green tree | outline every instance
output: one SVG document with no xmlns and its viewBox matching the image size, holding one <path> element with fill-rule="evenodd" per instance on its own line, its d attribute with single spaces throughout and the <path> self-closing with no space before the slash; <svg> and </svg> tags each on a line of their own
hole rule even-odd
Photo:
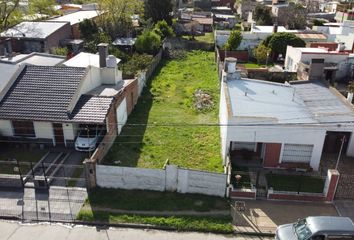
<svg viewBox="0 0 354 240">
<path fill-rule="evenodd" d="M 67 56 L 68 54 L 68 49 L 65 47 L 61 48 L 63 47 L 58 47 L 51 49 L 51 53 L 56 55 Z"/>
<path fill-rule="evenodd" d="M 270 53 L 270 49 L 265 46 L 264 44 L 261 44 L 253 50 L 254 57 L 257 59 L 258 64 L 265 64 Z"/>
<path fill-rule="evenodd" d="M 0 0 L 0 31 L 1 31 L 5 30 L 21 21 L 22 17 L 22 14 L 20 10 L 19 11 L 19 6 L 20 0 Z"/>
<path fill-rule="evenodd" d="M 172 24 L 172 17 L 171 13 L 173 10 L 173 5 L 171 0 L 146 0 L 145 3 L 145 16 L 146 18 L 150 18 L 152 19 L 154 23 L 164 20 L 170 25 Z"/>
<path fill-rule="evenodd" d="M 85 41 L 84 46 L 85 51 L 92 53 L 96 53 L 97 51 L 97 45 L 100 43 L 106 43 L 110 44 L 112 42 L 111 38 L 108 34 L 104 32 L 101 32 L 94 35 L 93 35 L 92 39 L 88 41 Z"/>
<path fill-rule="evenodd" d="M 163 39 L 167 37 L 171 37 L 175 35 L 174 34 L 172 27 L 168 25 L 166 21 L 164 20 L 157 22 L 154 27 L 154 31 Z"/>
<path fill-rule="evenodd" d="M 56 12 L 55 7 L 56 2 L 53 0 L 32 0 L 30 1 L 29 2 L 29 7 L 30 13 L 35 14 L 41 14 L 51 16 L 57 14 L 57 10 Z"/>
<path fill-rule="evenodd" d="M 98 0 L 98 4 L 100 12 L 101 10 L 105 14 L 100 15 L 98 24 L 104 31 L 109 33 L 112 38 L 116 38 L 118 36 L 125 36 L 129 34 L 133 29 L 131 15 L 138 14 L 139 16 L 143 16 L 144 2 L 140 0 Z"/>
<path fill-rule="evenodd" d="M 97 25 L 94 20 L 89 19 L 85 19 L 84 21 L 79 23 L 79 28 L 82 38 L 86 39 L 87 40 L 92 39 L 97 33 L 98 35 L 99 30 Z"/>
<path fill-rule="evenodd" d="M 225 46 L 225 49 L 230 51 L 235 50 L 237 50 L 242 41 L 242 35 L 240 31 L 232 30 L 234 31 L 231 31 L 230 35 L 227 42 Z"/>
<path fill-rule="evenodd" d="M 273 23 L 272 16 L 270 8 L 266 6 L 261 4 L 257 4 L 254 10 L 253 15 L 255 20 L 258 25 L 272 25 Z"/>
<path fill-rule="evenodd" d="M 136 50 L 141 53 L 155 54 L 157 52 L 161 45 L 161 40 L 160 36 L 153 31 L 147 31 L 147 30 L 143 32 L 143 34 L 138 37 L 135 44 Z"/>
<path fill-rule="evenodd" d="M 284 56 L 286 55 L 286 51 L 288 44 L 289 46 L 298 47 L 304 47 L 307 45 L 306 44 L 303 40 L 292 33 L 278 32 L 280 33 L 275 33 L 266 39 L 262 42 L 265 46 L 271 49 L 273 57 L 276 58 L 280 53 Z"/>
<path fill-rule="evenodd" d="M 289 3 L 289 5 L 287 9 L 285 14 L 286 18 L 285 17 L 286 26 L 290 29 L 305 29 L 306 25 L 306 19 L 307 17 L 306 8 L 305 8 L 300 4 L 293 3 Z"/>
</svg>

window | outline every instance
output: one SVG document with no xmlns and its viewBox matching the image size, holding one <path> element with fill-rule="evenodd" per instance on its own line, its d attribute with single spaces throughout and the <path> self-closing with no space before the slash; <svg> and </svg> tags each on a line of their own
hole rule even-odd
<svg viewBox="0 0 354 240">
<path fill-rule="evenodd" d="M 308 163 L 310 162 L 312 157 L 313 145 L 292 144 L 285 144 L 283 150 L 282 162 L 289 162 L 304 163 Z"/>
<path fill-rule="evenodd" d="M 23 121 L 12 121 L 13 128 L 14 130 L 14 134 L 15 136 L 28 137 L 35 137 L 35 132 L 33 122 Z"/>
<path fill-rule="evenodd" d="M 308 227 L 307 228 L 307 224 L 306 219 L 301 219 L 303 220 L 300 220 L 296 223 L 293 226 L 296 234 L 299 240 L 308 240 L 312 233 Z"/>
</svg>

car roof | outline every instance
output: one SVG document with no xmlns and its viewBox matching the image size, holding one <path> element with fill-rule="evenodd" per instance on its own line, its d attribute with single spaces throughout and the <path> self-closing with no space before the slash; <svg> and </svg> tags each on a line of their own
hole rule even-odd
<svg viewBox="0 0 354 240">
<path fill-rule="evenodd" d="M 307 225 L 309 229 L 310 229 L 313 235 L 322 234 L 354 234 L 354 225 L 350 218 L 346 217 L 323 216 L 312 216 L 306 218 Z"/>
</svg>

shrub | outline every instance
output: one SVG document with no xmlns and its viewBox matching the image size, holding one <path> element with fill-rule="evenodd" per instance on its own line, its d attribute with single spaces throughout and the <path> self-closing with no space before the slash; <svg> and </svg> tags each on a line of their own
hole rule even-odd
<svg viewBox="0 0 354 240">
<path fill-rule="evenodd" d="M 242 35 L 240 31 L 239 31 L 233 30 L 235 31 L 232 31 L 228 40 L 225 46 L 225 49 L 230 51 L 233 50 L 237 50 L 237 49 L 241 43 L 242 39 Z"/>
<path fill-rule="evenodd" d="M 133 55 L 129 61 L 128 61 L 124 64 L 122 66 L 124 78 L 131 78 L 135 76 L 138 72 L 147 68 L 151 62 L 153 58 L 153 56 L 152 55 L 144 54 L 133 54 Z"/>
<path fill-rule="evenodd" d="M 60 48 L 62 47 L 55 47 L 57 48 L 52 48 L 51 53 L 56 55 L 67 56 L 68 54 L 68 49 L 65 47 Z"/>
<path fill-rule="evenodd" d="M 267 62 L 267 58 L 269 54 L 270 50 L 270 49 L 265 46 L 264 44 L 260 44 L 258 47 L 253 50 L 253 53 L 255 57 L 257 60 L 258 64 L 263 64 Z"/>
<path fill-rule="evenodd" d="M 155 54 L 157 52 L 161 45 L 161 40 L 160 36 L 153 31 L 144 31 L 143 34 L 138 37 L 135 44 L 136 50 L 141 53 Z"/>
<path fill-rule="evenodd" d="M 166 21 L 164 20 L 162 20 L 155 24 L 154 28 L 154 32 L 158 34 L 161 38 L 162 39 L 167 38 L 165 37 L 170 37 L 174 36 L 174 33 L 172 27 L 168 25 Z"/>
</svg>

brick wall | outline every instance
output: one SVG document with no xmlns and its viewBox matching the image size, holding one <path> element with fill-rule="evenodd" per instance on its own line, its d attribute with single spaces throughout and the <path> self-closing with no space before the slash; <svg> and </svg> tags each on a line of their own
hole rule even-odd
<svg viewBox="0 0 354 240">
<path fill-rule="evenodd" d="M 278 166 L 279 164 L 279 160 L 280 156 L 281 148 L 282 145 L 279 143 L 266 143 L 266 146 L 264 160 L 263 165 L 264 167 L 273 168 Z"/>
<path fill-rule="evenodd" d="M 332 42 L 334 43 L 328 42 L 315 42 L 317 43 L 312 43 L 311 42 L 310 47 L 315 48 L 323 47 L 324 48 L 328 48 L 329 51 L 336 51 L 338 47 L 338 43 Z"/>
<path fill-rule="evenodd" d="M 224 61 L 225 57 L 232 57 L 237 58 L 238 62 L 248 62 L 249 60 L 249 56 L 248 51 L 244 50 L 236 51 L 229 51 L 221 50 L 217 49 L 218 53 L 219 51 L 219 56 L 221 61 Z"/>
</svg>

